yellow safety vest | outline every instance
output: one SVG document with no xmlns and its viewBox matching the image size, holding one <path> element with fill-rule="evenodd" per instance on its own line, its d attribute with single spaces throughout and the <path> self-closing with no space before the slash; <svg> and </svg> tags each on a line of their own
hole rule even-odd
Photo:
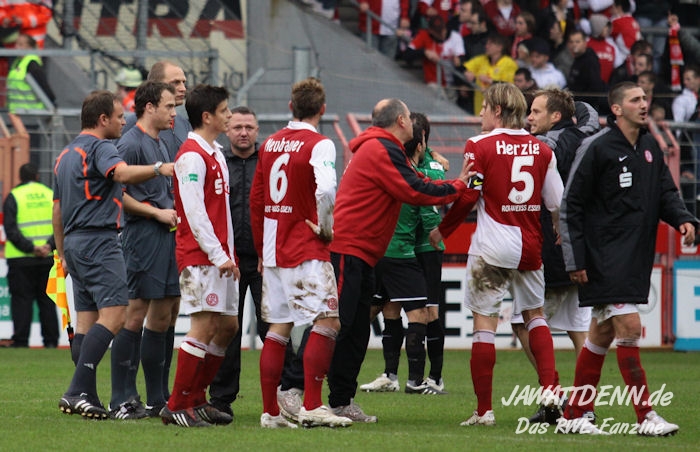
<svg viewBox="0 0 700 452">
<path fill-rule="evenodd" d="M 11 192 L 16 201 L 17 207 L 17 225 L 21 233 L 35 245 L 40 246 L 46 243 L 53 233 L 52 223 L 53 193 L 51 189 L 38 182 L 31 182 L 15 187 Z M 5 245 L 5 255 L 6 259 L 25 257 L 34 257 L 34 253 L 24 253 L 8 240 Z"/>
<path fill-rule="evenodd" d="M 38 110 L 46 110 L 45 105 L 39 100 L 29 84 L 26 81 L 27 69 L 30 62 L 35 61 L 41 66 L 42 62 L 41 58 L 36 55 L 27 55 L 14 61 L 9 71 L 6 80 L 8 105 L 8 110 L 13 114 L 17 109 Z"/>
</svg>

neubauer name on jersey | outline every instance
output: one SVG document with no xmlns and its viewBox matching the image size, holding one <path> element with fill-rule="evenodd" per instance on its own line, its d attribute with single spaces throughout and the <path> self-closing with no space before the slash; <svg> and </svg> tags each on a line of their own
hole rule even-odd
<svg viewBox="0 0 700 452">
<path fill-rule="evenodd" d="M 269 139 L 265 145 L 265 152 L 297 152 L 301 149 L 305 142 L 298 140 L 286 140 L 284 137 L 280 140 Z"/>
</svg>

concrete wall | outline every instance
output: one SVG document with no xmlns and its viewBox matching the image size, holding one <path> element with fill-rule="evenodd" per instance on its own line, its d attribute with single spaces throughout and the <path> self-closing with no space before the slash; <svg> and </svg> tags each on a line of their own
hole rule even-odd
<svg viewBox="0 0 700 452">
<path fill-rule="evenodd" d="M 292 78 L 293 54 L 294 47 L 311 49 L 311 66 L 316 69 L 327 90 L 327 111 L 344 117 L 347 112 L 369 113 L 378 100 L 389 97 L 403 98 L 411 110 L 430 114 L 463 115 L 463 111 L 451 102 L 439 99 L 435 92 L 427 87 L 415 74 L 402 68 L 395 62 L 374 51 L 368 51 L 362 40 L 338 24 L 310 13 L 306 8 L 288 0 L 248 1 L 247 29 L 248 55 L 248 76 L 261 68 L 266 71 L 264 77 L 249 93 L 247 104 L 260 113 L 286 112 Z"/>
</svg>

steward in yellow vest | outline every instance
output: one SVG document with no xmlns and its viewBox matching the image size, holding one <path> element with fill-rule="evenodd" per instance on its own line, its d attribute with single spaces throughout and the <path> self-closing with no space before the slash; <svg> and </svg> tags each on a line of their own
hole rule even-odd
<svg viewBox="0 0 700 452">
<path fill-rule="evenodd" d="M 55 96 L 48 83 L 44 66 L 41 58 L 32 52 L 36 47 L 36 43 L 30 36 L 22 34 L 18 38 L 16 44 L 16 49 L 25 49 L 28 53 L 21 57 L 17 57 L 13 62 L 9 70 L 6 81 L 7 91 L 7 106 L 9 111 L 13 113 L 17 110 L 23 109 L 30 110 L 45 110 L 48 108 L 39 99 L 30 85 L 27 81 L 27 74 L 31 75 L 47 97 L 55 104 Z"/>
<path fill-rule="evenodd" d="M 14 326 L 13 347 L 28 347 L 34 300 L 38 303 L 44 346 L 48 348 L 57 346 L 59 337 L 58 318 L 55 305 L 46 294 L 46 285 L 49 273 L 53 263 L 52 251 L 55 247 L 54 243 L 52 223 L 53 193 L 51 189 L 36 181 L 38 174 L 37 167 L 29 162 L 20 168 L 21 183 L 10 192 L 3 205 L 4 223 L 7 239 L 5 246 L 5 256 L 8 266 L 7 278 L 11 297 L 11 312 Z"/>
</svg>

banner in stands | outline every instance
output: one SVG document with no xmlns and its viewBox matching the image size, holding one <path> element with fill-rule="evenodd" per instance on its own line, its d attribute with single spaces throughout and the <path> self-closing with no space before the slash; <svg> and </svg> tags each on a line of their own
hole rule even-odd
<svg viewBox="0 0 700 452">
<path fill-rule="evenodd" d="M 447 304 L 445 318 L 446 334 L 445 347 L 449 349 L 471 349 L 472 319 L 471 312 L 463 307 L 465 271 L 464 266 L 444 266 L 442 286 Z M 662 345 L 661 320 L 662 268 L 658 266 L 653 269 L 651 277 L 651 287 L 648 305 L 640 307 L 643 330 L 640 345 L 644 347 L 654 347 Z M 7 267 L 4 259 L 0 259 L 0 339 L 10 338 L 12 334 L 12 325 L 10 309 L 10 295 L 6 282 Z M 510 321 L 512 310 L 512 300 L 508 296 L 502 305 L 496 339 L 497 348 L 506 349 L 511 347 L 512 336 Z M 255 325 L 251 321 L 254 317 L 252 300 L 248 294 L 243 325 L 243 339 L 242 343 L 244 348 L 261 348 L 262 344 L 256 336 Z M 574 347 L 565 332 L 554 332 L 554 346 L 559 349 L 569 349 Z M 381 320 L 372 327 L 369 348 L 381 348 Z M 181 315 L 176 326 L 177 344 L 189 329 L 189 318 Z M 42 343 L 39 324 L 35 317 L 30 337 L 30 346 L 41 346 Z M 72 304 L 72 289 L 67 278 L 68 298 L 74 325 L 76 317 Z M 62 331 L 59 345 L 68 346 L 68 341 L 65 331 Z M 406 317 L 403 324 L 407 325 Z"/>
<path fill-rule="evenodd" d="M 146 34 L 146 48 L 155 55 L 146 57 L 144 68 L 147 69 L 160 58 L 170 59 L 166 53 L 171 50 L 201 52 L 214 48 L 218 49 L 219 62 L 216 66 L 218 82 L 234 93 L 244 84 L 247 67 L 244 14 L 247 0 L 220 0 L 212 1 L 190 0 L 160 0 L 149 7 Z M 95 48 L 107 55 L 112 51 L 119 51 L 136 48 L 138 17 L 138 2 L 134 0 L 93 0 L 75 3 L 75 15 L 74 26 L 81 39 L 81 44 Z M 178 60 L 185 70 L 189 86 L 199 83 L 210 83 L 212 79 L 210 62 L 205 58 L 194 58 L 190 61 Z M 48 28 L 49 35 L 61 43 L 60 31 L 53 21 Z M 127 59 L 123 63 L 130 64 L 135 62 Z M 85 71 L 94 69 L 84 66 Z"/>
</svg>

